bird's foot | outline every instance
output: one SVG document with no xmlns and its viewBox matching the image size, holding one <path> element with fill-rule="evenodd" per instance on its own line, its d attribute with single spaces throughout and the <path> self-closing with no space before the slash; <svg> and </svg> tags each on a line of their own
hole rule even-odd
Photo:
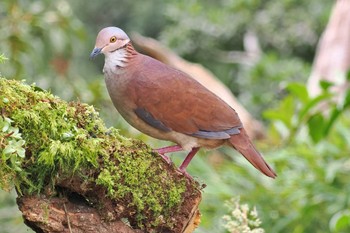
<svg viewBox="0 0 350 233">
<path fill-rule="evenodd" d="M 195 180 L 193 178 L 186 170 L 179 168 L 179 171 L 186 177 L 191 180 Z"/>
<path fill-rule="evenodd" d="M 187 155 L 185 159 L 182 163 L 179 168 L 180 172 L 189 179 L 193 180 L 192 176 L 186 171 L 186 169 L 188 165 L 197 152 L 198 152 L 199 148 L 200 147 L 195 147 L 197 148 L 192 148 L 191 152 Z"/>
<path fill-rule="evenodd" d="M 181 151 L 182 149 L 182 147 L 178 145 L 172 145 L 174 146 L 170 146 L 157 149 L 154 149 L 154 151 L 158 153 L 168 164 L 172 164 L 172 163 L 171 159 L 167 156 L 165 154 L 167 153 Z"/>
<path fill-rule="evenodd" d="M 159 154 L 163 159 L 164 160 L 170 165 L 173 163 L 171 159 L 169 159 L 171 158 L 165 155 L 165 154 L 160 152 L 159 149 L 154 149 L 153 151 Z"/>
<path fill-rule="evenodd" d="M 164 160 L 169 164 L 171 165 L 173 163 L 171 159 L 169 159 L 171 158 L 163 154 L 161 154 L 159 152 L 159 154 L 163 159 Z"/>
<path fill-rule="evenodd" d="M 184 176 L 191 180 L 193 180 L 193 178 L 186 170 L 187 167 L 190 162 L 199 149 L 199 147 L 195 147 L 197 148 L 192 148 L 191 152 L 187 155 L 185 159 L 182 163 L 178 169 Z M 154 149 L 154 151 L 158 153 L 168 164 L 172 164 L 172 163 L 171 159 L 167 156 L 165 154 L 167 153 L 181 151 L 183 150 L 181 146 L 177 145 L 172 145 L 174 146 L 170 146 L 157 149 Z"/>
</svg>

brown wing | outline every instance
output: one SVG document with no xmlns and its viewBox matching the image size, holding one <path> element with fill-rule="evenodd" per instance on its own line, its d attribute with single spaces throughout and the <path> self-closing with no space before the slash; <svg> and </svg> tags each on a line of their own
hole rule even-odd
<svg viewBox="0 0 350 233">
<path fill-rule="evenodd" d="M 208 132 L 213 132 L 228 131 L 232 134 L 239 133 L 238 128 L 242 127 L 241 122 L 236 112 L 222 100 L 199 83 L 186 74 L 149 57 L 141 55 L 143 58 L 139 68 L 134 73 L 128 87 L 128 92 L 129 96 L 136 104 L 141 114 L 146 112 L 147 116 L 142 115 L 144 120 L 150 123 L 156 125 L 189 135 L 198 133 L 199 131 Z M 154 121 L 147 121 L 150 119 Z M 236 131 L 232 130 L 234 127 Z"/>
</svg>

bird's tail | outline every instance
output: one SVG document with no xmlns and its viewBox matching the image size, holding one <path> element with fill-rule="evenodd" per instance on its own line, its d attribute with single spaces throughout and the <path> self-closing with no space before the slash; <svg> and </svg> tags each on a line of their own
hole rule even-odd
<svg viewBox="0 0 350 233">
<path fill-rule="evenodd" d="M 253 166 L 267 176 L 274 178 L 277 176 L 273 169 L 266 163 L 262 156 L 256 149 L 250 140 L 244 129 L 245 128 L 241 128 L 239 134 L 231 135 L 231 137 L 229 141 L 235 149 L 241 153 Z"/>
</svg>

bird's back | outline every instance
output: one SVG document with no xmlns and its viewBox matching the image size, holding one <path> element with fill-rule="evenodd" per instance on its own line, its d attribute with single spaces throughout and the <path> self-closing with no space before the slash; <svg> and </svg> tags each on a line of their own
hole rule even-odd
<svg viewBox="0 0 350 233">
<path fill-rule="evenodd" d="M 128 83 L 127 92 L 130 98 L 137 106 L 145 109 L 155 118 L 159 120 L 166 126 L 175 131 L 187 134 L 193 134 L 200 130 L 205 131 L 222 131 L 241 126 L 241 122 L 236 112 L 226 103 L 198 82 L 186 74 L 145 55 L 139 54 L 135 61 L 138 67 L 130 72 L 130 82 Z"/>
</svg>

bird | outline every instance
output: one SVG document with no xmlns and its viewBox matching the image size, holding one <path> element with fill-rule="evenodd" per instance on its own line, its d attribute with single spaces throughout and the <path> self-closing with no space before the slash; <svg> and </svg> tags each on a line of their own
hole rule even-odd
<svg viewBox="0 0 350 233">
<path fill-rule="evenodd" d="M 266 176 L 273 178 L 277 176 L 275 172 L 267 163 L 249 138 L 236 111 L 220 98 L 187 74 L 135 50 L 129 37 L 123 30 L 117 27 L 111 26 L 102 29 L 97 36 L 95 46 L 90 55 L 90 60 L 103 53 L 105 60 L 103 70 L 106 86 L 113 104 L 122 117 L 132 126 L 145 134 L 157 139 L 173 142 L 175 145 L 155 149 L 168 163 L 172 162 L 165 154 L 180 151 L 190 151 L 178 169 L 184 175 L 190 177 L 186 169 L 192 159 L 200 148 L 213 149 L 225 145 L 233 148 L 239 152 L 258 170 Z"/>
</svg>

